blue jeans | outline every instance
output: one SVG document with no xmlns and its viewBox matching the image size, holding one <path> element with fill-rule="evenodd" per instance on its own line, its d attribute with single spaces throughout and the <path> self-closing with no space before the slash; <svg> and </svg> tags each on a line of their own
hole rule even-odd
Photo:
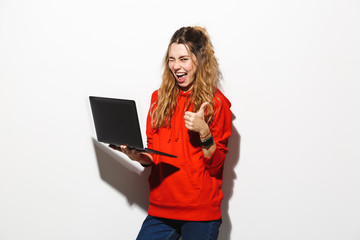
<svg viewBox="0 0 360 240">
<path fill-rule="evenodd" d="M 221 219 L 212 221 L 187 221 L 175 220 L 155 217 L 148 215 L 144 221 L 140 231 L 137 237 L 137 240 L 178 240 L 181 235 L 183 240 L 216 240 L 218 236 L 220 226 L 222 221 Z"/>
</svg>

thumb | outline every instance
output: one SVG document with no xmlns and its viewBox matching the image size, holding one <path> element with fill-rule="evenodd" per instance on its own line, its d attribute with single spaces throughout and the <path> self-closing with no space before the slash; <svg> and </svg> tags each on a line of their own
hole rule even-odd
<svg viewBox="0 0 360 240">
<path fill-rule="evenodd" d="M 204 112 L 205 108 L 209 103 L 208 102 L 204 102 L 201 106 L 198 112 L 199 114 L 204 115 Z"/>
</svg>

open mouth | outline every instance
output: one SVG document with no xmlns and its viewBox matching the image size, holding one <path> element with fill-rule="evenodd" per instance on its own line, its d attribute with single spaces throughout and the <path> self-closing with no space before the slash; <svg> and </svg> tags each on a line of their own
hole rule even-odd
<svg viewBox="0 0 360 240">
<path fill-rule="evenodd" d="M 187 79 L 186 78 L 187 73 L 176 73 L 177 78 L 179 82 L 183 82 Z"/>
</svg>

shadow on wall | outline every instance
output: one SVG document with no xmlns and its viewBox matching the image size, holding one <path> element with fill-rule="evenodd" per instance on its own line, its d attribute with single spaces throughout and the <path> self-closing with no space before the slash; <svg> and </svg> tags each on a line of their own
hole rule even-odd
<svg viewBox="0 0 360 240">
<path fill-rule="evenodd" d="M 241 136 L 233 124 L 232 127 L 232 134 L 229 140 L 228 145 L 229 150 L 225 160 L 223 180 L 223 193 L 224 197 L 221 208 L 222 214 L 222 219 L 223 221 L 220 230 L 219 236 L 218 240 L 229 240 L 231 235 L 232 225 L 229 213 L 229 202 L 233 194 L 234 184 L 235 180 L 237 177 L 235 172 L 235 168 L 240 158 L 240 150 Z M 233 115 L 233 121 L 235 118 Z"/>
<path fill-rule="evenodd" d="M 150 173 L 150 168 L 146 168 L 142 172 L 130 164 L 128 159 L 115 154 L 113 150 L 93 139 L 93 143 L 96 155 L 101 179 L 103 180 L 126 197 L 130 205 L 136 204 L 146 212 L 148 208 L 148 201 L 149 189 L 147 180 Z M 218 240 L 226 240 L 230 239 L 230 235 L 232 228 L 231 220 L 229 214 L 229 201 L 233 194 L 233 188 L 236 175 L 234 170 L 240 158 L 240 143 L 241 137 L 237 130 L 233 125 L 232 135 L 229 140 L 228 147 L 229 151 L 226 157 L 223 179 L 223 190 L 224 198 L 222 204 L 222 215 L 223 219 Z"/>
<path fill-rule="evenodd" d="M 142 208 L 143 210 L 147 212 L 148 206 L 148 201 L 149 189 L 147 180 L 150 173 L 150 168 L 145 168 L 144 171 L 140 171 L 135 167 L 129 163 L 130 160 L 125 157 L 124 158 L 118 155 L 110 148 L 100 143 L 93 139 L 93 144 L 99 169 L 100 176 L 102 180 L 103 180 L 122 194 L 127 198 L 129 205 L 135 204 Z"/>
</svg>

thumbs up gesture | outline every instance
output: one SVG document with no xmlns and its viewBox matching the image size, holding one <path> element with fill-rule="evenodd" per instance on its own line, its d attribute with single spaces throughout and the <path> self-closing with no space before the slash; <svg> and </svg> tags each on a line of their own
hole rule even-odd
<svg viewBox="0 0 360 240">
<path fill-rule="evenodd" d="M 204 119 L 205 113 L 204 111 L 206 106 L 210 103 L 206 102 L 204 103 L 203 103 L 198 111 L 199 112 L 191 112 L 187 111 L 184 116 L 185 124 L 186 128 L 192 131 L 197 132 L 201 135 L 203 135 L 209 132 L 209 128 L 207 124 Z"/>
</svg>

